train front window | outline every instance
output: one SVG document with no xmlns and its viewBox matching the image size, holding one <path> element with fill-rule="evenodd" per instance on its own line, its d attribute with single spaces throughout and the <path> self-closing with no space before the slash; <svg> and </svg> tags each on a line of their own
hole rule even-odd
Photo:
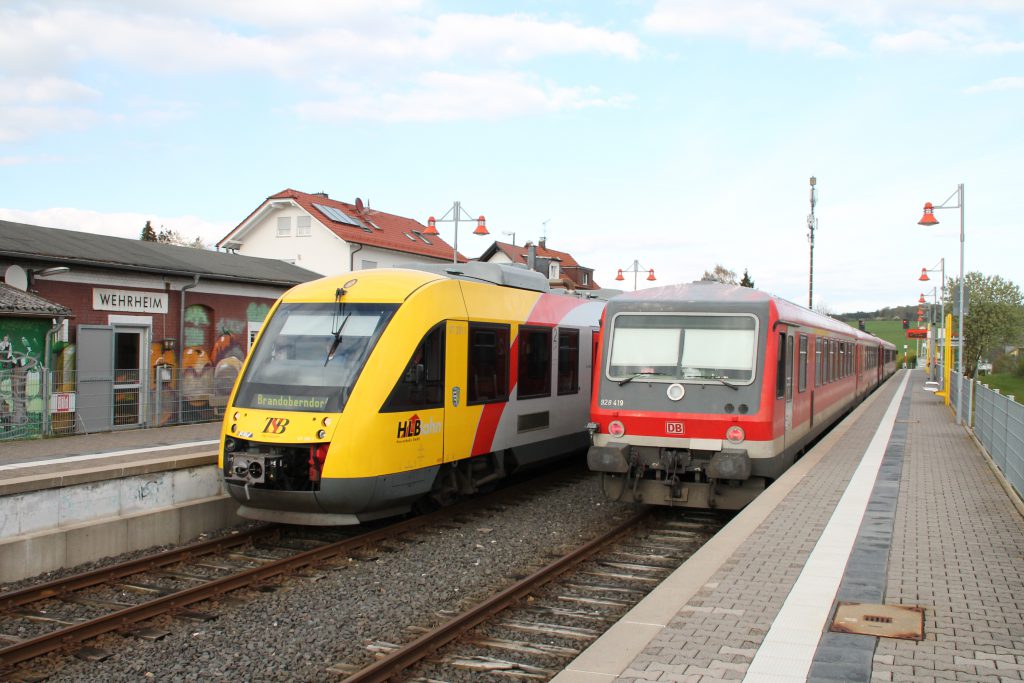
<svg viewBox="0 0 1024 683">
<path fill-rule="evenodd" d="M 610 379 L 617 380 L 639 377 L 665 381 L 705 381 L 724 380 L 731 383 L 748 384 L 753 381 L 756 361 L 757 317 L 750 315 L 645 314 L 621 313 L 615 317 L 612 325 L 610 350 L 607 374 Z"/>
<path fill-rule="evenodd" d="M 307 303 L 281 304 L 265 327 L 239 386 L 234 405 L 245 408 L 314 412 L 341 412 L 371 351 L 396 310 L 398 305 L 379 304 Z"/>
</svg>

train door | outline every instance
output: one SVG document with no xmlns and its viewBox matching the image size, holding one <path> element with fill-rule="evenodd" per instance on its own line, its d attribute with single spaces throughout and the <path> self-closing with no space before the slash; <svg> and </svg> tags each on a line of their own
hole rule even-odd
<svg viewBox="0 0 1024 683">
<path fill-rule="evenodd" d="M 792 335 L 786 331 L 780 331 L 777 337 L 776 390 L 776 403 L 774 424 L 776 429 L 782 427 L 783 445 L 785 446 L 793 425 L 793 368 L 794 340 Z"/>
<path fill-rule="evenodd" d="M 471 452 L 479 410 L 474 406 L 468 406 L 468 393 L 466 384 L 468 375 L 468 320 L 448 320 L 446 326 L 446 351 L 444 397 L 444 417 L 443 462 L 450 462 L 468 456 Z"/>
</svg>

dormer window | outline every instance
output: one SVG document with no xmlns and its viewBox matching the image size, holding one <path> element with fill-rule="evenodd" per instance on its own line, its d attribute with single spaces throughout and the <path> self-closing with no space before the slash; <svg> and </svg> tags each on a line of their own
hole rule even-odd
<svg viewBox="0 0 1024 683">
<path fill-rule="evenodd" d="M 589 273 L 586 271 L 582 271 L 581 274 L 581 284 L 585 286 L 589 285 Z"/>
<path fill-rule="evenodd" d="M 554 262 L 549 265 L 549 279 L 557 279 L 560 277 L 559 272 L 559 264 Z"/>
</svg>

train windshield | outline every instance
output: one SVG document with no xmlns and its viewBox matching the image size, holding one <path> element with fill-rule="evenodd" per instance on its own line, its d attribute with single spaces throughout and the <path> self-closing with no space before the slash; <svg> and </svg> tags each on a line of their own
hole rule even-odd
<svg viewBox="0 0 1024 683">
<path fill-rule="evenodd" d="M 255 409 L 315 412 L 341 412 L 371 351 L 398 306 L 386 304 L 302 303 L 282 303 L 267 323 L 239 386 L 235 401 L 235 406 Z"/>
<path fill-rule="evenodd" d="M 735 384 L 748 384 L 753 381 L 756 363 L 757 318 L 752 315 L 724 315 L 620 313 L 613 320 L 607 376 L 613 380 L 626 380 L 637 377 L 667 381 L 723 381 Z"/>
</svg>

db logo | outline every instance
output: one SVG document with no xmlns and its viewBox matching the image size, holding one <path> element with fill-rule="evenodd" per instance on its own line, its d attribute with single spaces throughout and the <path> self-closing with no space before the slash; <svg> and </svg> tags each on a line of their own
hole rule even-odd
<svg viewBox="0 0 1024 683">
<path fill-rule="evenodd" d="M 684 432 L 684 424 L 681 422 L 665 422 L 666 429 L 666 433 L 670 435 L 682 435 Z"/>
<path fill-rule="evenodd" d="M 265 433 L 281 434 L 285 432 L 287 426 L 290 422 L 290 420 L 286 418 L 268 418 L 265 426 L 262 432 Z"/>
</svg>

